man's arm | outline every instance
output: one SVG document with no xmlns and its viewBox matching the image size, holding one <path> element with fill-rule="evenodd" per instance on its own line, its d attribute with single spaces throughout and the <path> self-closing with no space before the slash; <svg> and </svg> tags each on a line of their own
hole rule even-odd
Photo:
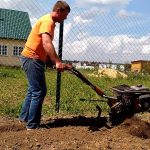
<svg viewBox="0 0 150 150">
<path fill-rule="evenodd" d="M 43 46 L 47 54 L 50 58 L 53 63 L 56 64 L 58 61 L 58 63 L 61 62 L 61 61 L 56 53 L 55 49 L 50 36 L 48 33 L 43 33 L 42 36 L 42 40 Z"/>
<path fill-rule="evenodd" d="M 53 63 L 54 64 L 56 65 L 56 69 L 59 71 L 62 71 L 66 68 L 64 67 L 70 67 L 68 65 L 66 66 L 66 64 L 63 64 L 58 56 L 56 52 L 50 36 L 48 33 L 44 33 L 40 36 L 42 36 L 42 40 L 43 46 L 47 54 Z"/>
</svg>

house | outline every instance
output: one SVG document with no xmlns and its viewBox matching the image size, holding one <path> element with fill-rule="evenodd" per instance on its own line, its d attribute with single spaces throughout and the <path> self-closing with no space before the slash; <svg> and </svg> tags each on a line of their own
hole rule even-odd
<svg viewBox="0 0 150 150">
<path fill-rule="evenodd" d="M 19 57 L 18 57 L 23 49 L 28 36 L 31 30 L 31 25 L 28 13 L 26 12 L 19 11 L 15 10 L 3 9 L 0 8 L 0 65 L 9 66 L 19 66 L 20 64 Z"/>
<path fill-rule="evenodd" d="M 121 71 L 125 71 L 125 64 L 113 63 L 109 64 L 111 63 L 103 62 L 101 62 L 99 65 L 99 69 L 109 68 L 112 69 Z"/>
<path fill-rule="evenodd" d="M 131 64 L 131 72 L 137 72 L 150 73 L 150 61 L 144 60 L 135 60 L 137 61 L 132 61 Z"/>
<path fill-rule="evenodd" d="M 75 69 L 85 69 L 94 70 L 94 66 L 90 65 L 85 64 L 87 63 L 79 62 L 74 63 L 73 61 L 72 65 L 75 67 L 77 68 Z"/>
</svg>

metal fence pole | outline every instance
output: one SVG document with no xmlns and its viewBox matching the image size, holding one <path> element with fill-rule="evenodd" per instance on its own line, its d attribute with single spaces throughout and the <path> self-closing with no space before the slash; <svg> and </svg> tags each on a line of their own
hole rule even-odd
<svg viewBox="0 0 150 150">
<path fill-rule="evenodd" d="M 60 95 L 61 81 L 61 72 L 57 72 L 57 82 L 56 87 L 57 85 L 56 90 L 56 112 L 59 112 L 60 102 Z M 63 41 L 63 29 L 64 23 L 62 23 L 60 24 L 59 33 L 59 44 L 58 55 L 61 60 L 62 60 L 62 55 Z"/>
</svg>

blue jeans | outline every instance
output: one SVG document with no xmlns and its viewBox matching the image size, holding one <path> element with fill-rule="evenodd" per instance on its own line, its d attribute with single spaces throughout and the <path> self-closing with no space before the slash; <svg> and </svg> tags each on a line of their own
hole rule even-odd
<svg viewBox="0 0 150 150">
<path fill-rule="evenodd" d="M 22 104 L 22 108 L 20 116 L 20 121 L 24 121 L 27 122 L 27 128 L 37 128 L 37 127 L 40 123 L 42 107 L 43 101 L 47 91 L 45 77 L 45 63 L 37 59 L 32 59 L 21 56 L 20 59 L 22 63 L 22 67 L 27 77 L 28 83 L 28 89 L 26 97 L 23 106 Z"/>
</svg>

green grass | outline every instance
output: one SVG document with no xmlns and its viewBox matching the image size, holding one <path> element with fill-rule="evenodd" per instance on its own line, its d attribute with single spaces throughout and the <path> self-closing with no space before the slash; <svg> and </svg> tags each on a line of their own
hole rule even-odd
<svg viewBox="0 0 150 150">
<path fill-rule="evenodd" d="M 72 114 L 86 115 L 93 114 L 97 114 L 96 106 L 97 104 L 101 107 L 104 112 L 108 111 L 108 106 L 107 104 L 102 102 L 98 102 L 80 101 L 80 98 L 91 99 L 103 99 L 95 93 L 92 89 L 75 76 L 66 71 L 62 73 L 61 88 L 60 110 L 59 114 L 65 114 L 63 115 Z M 19 115 L 21 106 L 22 103 L 26 94 L 27 87 L 27 83 L 26 78 L 24 73 L 21 68 L 16 68 L 0 67 L 0 115 L 6 115 L 16 117 Z M 96 85 L 102 89 L 106 94 L 111 95 L 112 95 L 111 87 L 122 84 L 135 85 L 141 84 L 150 87 L 150 76 L 148 75 L 145 76 L 140 74 L 136 75 L 131 74 L 128 74 L 128 78 L 123 79 L 123 78 L 112 79 L 110 78 L 105 77 L 101 78 L 91 77 L 87 75 L 92 71 L 84 70 L 79 70 L 95 85 Z M 43 106 L 42 114 L 50 116 L 56 114 L 55 108 L 56 92 L 56 81 L 57 71 L 47 70 L 46 72 L 47 88 L 48 88 L 46 97 Z"/>
</svg>

